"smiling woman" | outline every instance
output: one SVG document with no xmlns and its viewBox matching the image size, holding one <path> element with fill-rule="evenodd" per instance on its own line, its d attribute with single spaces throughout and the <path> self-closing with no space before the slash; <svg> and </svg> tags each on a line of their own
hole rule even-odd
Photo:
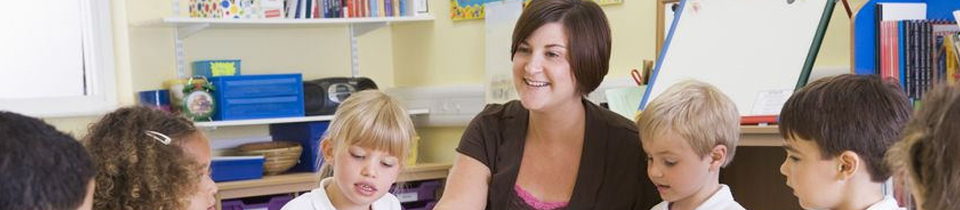
<svg viewBox="0 0 960 210">
<path fill-rule="evenodd" d="M 598 5 L 592 1 L 570 0 L 537 0 L 531 2 L 521 15 L 514 29 L 511 49 L 513 65 L 513 81 L 520 99 L 503 104 L 490 104 L 469 124 L 457 149 L 459 153 L 451 170 L 445 191 L 436 209 L 647 209 L 658 202 L 653 186 L 643 173 L 645 165 L 636 127 L 630 120 L 585 100 L 584 96 L 595 89 L 608 71 L 611 45 L 610 28 L 605 15 Z"/>
</svg>

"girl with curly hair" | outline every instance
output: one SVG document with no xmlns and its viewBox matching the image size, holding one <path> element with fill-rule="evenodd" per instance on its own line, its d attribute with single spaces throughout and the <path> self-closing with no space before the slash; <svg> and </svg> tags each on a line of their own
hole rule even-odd
<svg viewBox="0 0 960 210">
<path fill-rule="evenodd" d="M 960 164 L 960 133 L 960 90 L 960 86 L 941 84 L 923 96 L 922 106 L 916 111 L 914 117 L 910 120 L 902 134 L 902 140 L 893 145 L 886 153 L 886 161 L 894 168 L 895 172 L 905 174 L 916 202 L 915 209 L 924 210 L 937 210 L 960 209 Z"/>
<path fill-rule="evenodd" d="M 214 195 L 218 189 L 210 176 L 211 151 L 207 137 L 196 128 L 191 121 L 167 112 L 145 107 L 124 107 L 104 116 L 100 121 L 90 127 L 88 135 L 82 140 L 94 159 L 98 170 L 96 177 L 96 190 L 94 194 L 94 209 L 161 209 L 165 210 L 188 209 L 215 209 L 216 203 Z"/>
</svg>

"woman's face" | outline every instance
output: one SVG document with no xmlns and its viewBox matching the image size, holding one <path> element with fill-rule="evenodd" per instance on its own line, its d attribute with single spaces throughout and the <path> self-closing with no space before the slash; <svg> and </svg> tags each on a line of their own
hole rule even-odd
<svg viewBox="0 0 960 210">
<path fill-rule="evenodd" d="M 216 202 L 215 195 L 218 189 L 215 183 L 210 176 L 211 150 L 208 141 L 209 141 L 205 135 L 198 133 L 189 137 L 182 146 L 186 152 L 194 158 L 202 167 L 202 171 L 198 181 L 199 181 L 198 188 L 193 194 L 189 196 L 189 200 L 188 209 L 204 209 L 211 210 L 216 209 Z"/>
<path fill-rule="evenodd" d="M 577 85 L 569 63 L 569 47 L 563 26 L 559 23 L 547 23 L 536 30 L 520 43 L 513 57 L 513 76 L 514 84 L 520 99 L 525 108 L 535 111 L 541 111 L 563 103 L 574 101 L 578 104 L 580 98 L 577 92 Z"/>
</svg>

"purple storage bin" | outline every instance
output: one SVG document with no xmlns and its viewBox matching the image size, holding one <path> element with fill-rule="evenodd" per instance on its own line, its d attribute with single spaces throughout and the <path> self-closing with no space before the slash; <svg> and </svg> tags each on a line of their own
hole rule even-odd
<svg viewBox="0 0 960 210">
<path fill-rule="evenodd" d="M 280 210 L 285 204 L 293 199 L 293 197 L 289 195 L 278 195 L 270 198 L 268 202 L 264 203 L 249 204 L 245 204 L 242 200 L 238 199 L 232 200 L 226 200 L 222 201 L 221 206 L 221 210 L 264 210 L 262 209 L 271 210 Z"/>
<path fill-rule="evenodd" d="M 412 182 L 400 189 L 397 189 L 395 186 L 391 191 L 391 193 L 396 196 L 401 203 L 415 202 L 420 201 L 429 201 L 436 200 L 437 196 L 437 191 L 441 185 L 440 181 L 436 180 L 431 181 Z"/>
<path fill-rule="evenodd" d="M 428 202 L 424 202 L 406 203 L 402 205 L 403 209 L 406 210 L 432 210 L 435 206 L 438 203 L 435 201 L 430 201 Z"/>
</svg>

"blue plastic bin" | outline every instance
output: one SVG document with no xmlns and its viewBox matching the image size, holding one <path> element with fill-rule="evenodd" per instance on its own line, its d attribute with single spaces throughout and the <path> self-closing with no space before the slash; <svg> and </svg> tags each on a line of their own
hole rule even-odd
<svg viewBox="0 0 960 210">
<path fill-rule="evenodd" d="M 305 115 L 304 106 L 304 98 L 302 88 L 302 74 L 270 74 L 268 75 L 256 75 L 234 76 L 212 77 L 211 80 L 216 88 L 214 95 L 218 104 L 214 116 L 214 120 L 234 120 L 291 117 L 300 117 Z"/>
<path fill-rule="evenodd" d="M 329 125 L 329 121 L 323 121 L 319 122 L 290 123 L 280 124 L 274 124 L 270 125 L 270 134 L 274 139 L 288 141 L 296 141 L 301 143 L 303 150 L 299 163 L 292 168 L 291 171 L 304 172 L 317 172 L 323 163 L 323 157 L 319 150 L 322 137 Z"/>
<path fill-rule="evenodd" d="M 304 116 L 303 102 L 302 97 L 292 96 L 285 96 L 283 97 L 247 98 L 236 98 L 218 99 L 218 107 L 215 112 L 214 120 L 233 120 L 254 119 Z"/>
<path fill-rule="evenodd" d="M 263 171 L 264 157 L 262 156 L 236 156 L 234 157 L 216 157 L 212 158 L 211 167 L 212 174 L 211 177 L 216 182 L 254 179 L 258 179 L 262 178 Z"/>
<path fill-rule="evenodd" d="M 202 60 L 193 62 L 192 65 L 194 75 L 199 75 L 204 76 L 208 78 L 215 76 L 234 76 L 241 75 L 241 60 Z"/>
<path fill-rule="evenodd" d="M 226 76 L 216 77 L 212 77 L 212 82 L 217 89 L 216 91 L 225 98 L 250 98 L 275 96 L 302 95 L 302 78 L 301 74 L 265 74 L 262 75 Z"/>
</svg>

